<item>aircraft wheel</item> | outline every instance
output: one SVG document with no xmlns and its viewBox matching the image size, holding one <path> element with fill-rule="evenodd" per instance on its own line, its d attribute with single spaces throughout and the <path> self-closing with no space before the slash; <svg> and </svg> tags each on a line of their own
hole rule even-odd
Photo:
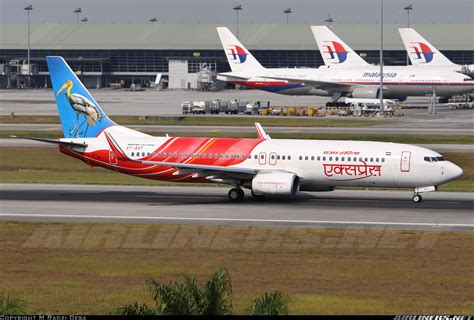
<svg viewBox="0 0 474 320">
<path fill-rule="evenodd" d="M 418 194 L 414 194 L 416 195 L 413 195 L 412 200 L 416 203 L 420 203 L 422 200 L 422 196 Z"/>
<path fill-rule="evenodd" d="M 233 202 L 237 202 L 243 200 L 244 196 L 244 192 L 242 189 L 238 188 L 233 188 L 229 190 L 228 195 L 229 199 Z"/>
</svg>

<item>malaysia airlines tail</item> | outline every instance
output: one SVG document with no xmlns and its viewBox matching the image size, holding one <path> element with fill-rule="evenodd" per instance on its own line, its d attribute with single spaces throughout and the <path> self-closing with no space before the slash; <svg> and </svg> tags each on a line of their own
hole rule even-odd
<svg viewBox="0 0 474 320">
<path fill-rule="evenodd" d="M 400 28 L 399 31 L 401 37 L 404 45 L 408 54 L 412 65 L 427 65 L 438 66 L 455 65 L 424 38 L 412 28 Z"/>
<path fill-rule="evenodd" d="M 228 62 L 231 68 L 232 72 L 242 72 L 251 73 L 265 69 L 244 46 L 240 42 L 232 33 L 228 28 L 224 27 L 218 27 L 217 30 L 220 39 L 224 50 L 226 54 Z"/>
<path fill-rule="evenodd" d="M 312 31 L 325 64 L 328 66 L 343 66 L 347 67 L 354 66 L 365 66 L 370 65 L 363 59 L 344 42 L 327 27 L 325 26 L 311 26 Z"/>
</svg>

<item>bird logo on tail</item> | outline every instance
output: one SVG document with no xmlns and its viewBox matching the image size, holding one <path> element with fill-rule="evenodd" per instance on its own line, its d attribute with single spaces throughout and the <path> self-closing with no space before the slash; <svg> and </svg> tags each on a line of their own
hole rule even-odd
<svg viewBox="0 0 474 320">
<path fill-rule="evenodd" d="M 78 137 L 80 132 L 78 131 L 85 131 L 80 135 L 85 136 L 89 127 L 89 126 L 93 126 L 102 119 L 102 115 L 91 101 L 82 95 L 77 93 L 70 93 L 73 86 L 73 81 L 67 80 L 63 85 L 58 91 L 56 95 L 58 95 L 65 90 L 65 94 L 68 101 L 73 110 L 76 112 L 76 119 L 77 121 L 75 126 L 69 130 L 69 134 L 74 137 Z M 80 115 L 84 116 L 85 119 L 81 122 L 79 120 Z"/>
</svg>

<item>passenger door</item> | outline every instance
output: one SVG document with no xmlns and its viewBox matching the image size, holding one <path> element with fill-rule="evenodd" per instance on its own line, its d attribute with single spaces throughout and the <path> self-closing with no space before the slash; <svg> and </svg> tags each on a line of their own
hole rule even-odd
<svg viewBox="0 0 474 320">
<path fill-rule="evenodd" d="M 400 171 L 403 172 L 409 172 L 410 170 L 411 151 L 403 151 L 401 155 L 400 164 Z"/>
</svg>

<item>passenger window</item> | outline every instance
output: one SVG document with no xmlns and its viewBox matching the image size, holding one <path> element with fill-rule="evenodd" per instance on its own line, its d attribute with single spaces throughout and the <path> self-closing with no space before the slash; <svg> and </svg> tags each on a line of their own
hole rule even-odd
<svg viewBox="0 0 474 320">
<path fill-rule="evenodd" d="M 385 162 L 385 158 L 382 158 L 381 161 L 384 162 Z"/>
<path fill-rule="evenodd" d="M 366 156 L 365 161 L 366 162 L 368 162 L 368 158 Z"/>
<path fill-rule="evenodd" d="M 373 158 L 370 158 L 370 162 L 373 162 Z"/>
<path fill-rule="evenodd" d="M 254 158 L 254 159 L 258 159 L 258 157 L 255 153 Z"/>
<path fill-rule="evenodd" d="M 362 157 L 361 157 L 359 157 L 359 161 L 361 161 L 362 163 L 363 159 Z"/>
<path fill-rule="evenodd" d="M 168 157 L 171 158 L 172 157 L 172 153 L 168 153 Z"/>
<path fill-rule="evenodd" d="M 338 161 L 339 161 L 339 157 L 335 157 L 335 160 Z"/>
<path fill-rule="evenodd" d="M 132 158 L 134 156 L 134 152 L 132 152 L 131 154 Z"/>
<path fill-rule="evenodd" d="M 285 160 L 286 158 L 286 156 L 284 154 L 282 157 L 282 160 Z"/>
<path fill-rule="evenodd" d="M 240 158 L 239 154 L 237 154 L 236 157 L 238 160 Z"/>
<path fill-rule="evenodd" d="M 379 158 L 375 158 L 377 159 L 374 161 L 379 162 Z"/>
<path fill-rule="evenodd" d="M 145 156 L 145 152 L 142 152 L 142 156 Z"/>
<path fill-rule="evenodd" d="M 223 154 L 220 154 L 220 157 L 221 159 L 225 157 L 224 156 Z"/>
<path fill-rule="evenodd" d="M 272 153 L 271 158 L 273 161 L 275 158 L 275 157 Z"/>
<path fill-rule="evenodd" d="M 217 154 L 218 153 L 214 154 L 214 158 L 216 159 L 220 156 Z"/>
<path fill-rule="evenodd" d="M 308 160 L 308 156 L 305 156 L 305 160 Z"/>
<path fill-rule="evenodd" d="M 202 154 L 202 158 L 206 158 L 208 156 L 205 154 L 206 153 Z"/>
<path fill-rule="evenodd" d="M 208 158 L 211 159 L 213 158 L 213 154 L 208 154 Z"/>
<path fill-rule="evenodd" d="M 161 153 L 160 152 L 156 155 L 159 157 L 161 157 Z"/>
<path fill-rule="evenodd" d="M 288 160 L 291 160 L 291 156 L 288 156 Z"/>
<path fill-rule="evenodd" d="M 319 155 L 317 158 L 317 161 L 320 161 L 321 157 Z"/>
<path fill-rule="evenodd" d="M 315 157 L 313 156 L 311 156 L 311 160 L 314 161 Z"/>
<path fill-rule="evenodd" d="M 357 158 L 355 157 L 354 156 L 353 161 L 357 161 Z"/>
<path fill-rule="evenodd" d="M 150 156 L 150 152 L 149 153 L 148 151 L 147 156 Z"/>
<path fill-rule="evenodd" d="M 229 154 L 225 154 L 226 159 L 228 159 L 229 158 Z"/>
<path fill-rule="evenodd" d="M 343 157 L 342 156 L 341 161 L 345 161 L 345 157 Z"/>
<path fill-rule="evenodd" d="M 277 160 L 280 160 L 280 155 L 277 155 Z"/>
<path fill-rule="evenodd" d="M 299 156 L 299 160 L 302 160 L 304 158 L 301 156 Z"/>
<path fill-rule="evenodd" d="M 177 158 L 177 153 L 175 153 L 174 156 L 174 158 Z"/>
<path fill-rule="evenodd" d="M 200 158 L 202 156 L 199 154 L 194 155 L 197 157 L 195 158 Z"/>
<path fill-rule="evenodd" d="M 332 161 L 333 158 L 331 157 L 329 157 L 329 161 Z"/>
<path fill-rule="evenodd" d="M 321 158 L 324 160 L 322 161 L 326 161 L 326 157 Z"/>
<path fill-rule="evenodd" d="M 245 159 L 247 156 L 244 154 L 242 154 L 242 159 Z"/>
</svg>

